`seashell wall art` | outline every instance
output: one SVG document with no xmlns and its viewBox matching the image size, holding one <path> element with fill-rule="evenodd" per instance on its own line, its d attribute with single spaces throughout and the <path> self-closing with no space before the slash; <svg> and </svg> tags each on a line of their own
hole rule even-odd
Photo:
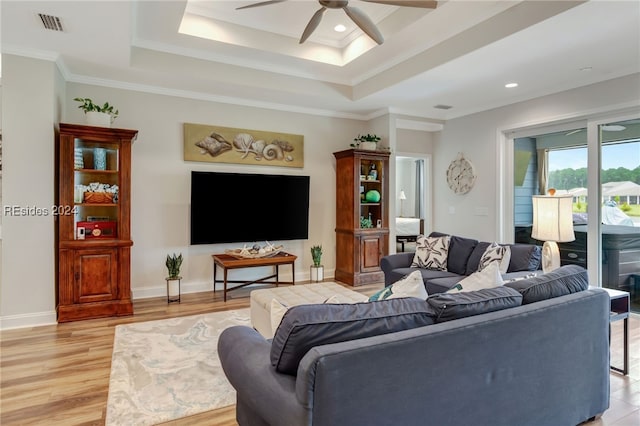
<svg viewBox="0 0 640 426">
<path fill-rule="evenodd" d="M 189 161 L 227 163 L 289 167 L 303 168 L 304 164 L 304 137 L 301 135 L 215 126 L 190 123 L 184 123 L 184 160 Z"/>
</svg>

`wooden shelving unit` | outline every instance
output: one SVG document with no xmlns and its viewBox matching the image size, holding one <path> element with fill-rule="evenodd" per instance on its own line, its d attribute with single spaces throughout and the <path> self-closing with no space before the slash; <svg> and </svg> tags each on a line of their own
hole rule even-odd
<svg viewBox="0 0 640 426">
<path fill-rule="evenodd" d="M 131 146 L 137 135 L 137 130 L 107 128 L 60 123 L 59 134 L 56 147 L 56 177 L 57 183 L 56 204 L 70 214 L 56 215 L 57 249 L 57 310 L 58 322 L 113 316 L 129 315 L 133 313 L 130 286 L 130 249 L 133 243 L 130 234 L 130 202 Z M 75 188 L 98 183 L 118 186 L 117 198 L 107 203 L 84 202 L 84 195 Z M 104 171 L 90 167 L 94 164 L 93 153 L 97 147 L 106 150 L 106 163 Z M 75 161 L 76 154 L 82 156 L 83 164 L 80 168 Z M 83 237 L 77 229 L 81 227 L 89 233 Z M 89 221 L 92 227 L 78 226 Z M 109 229 L 109 233 L 101 231 Z"/>
<path fill-rule="evenodd" d="M 334 153 L 336 160 L 336 264 L 335 279 L 354 286 L 383 281 L 384 275 L 380 268 L 380 259 L 388 253 L 389 217 L 388 213 L 389 173 L 389 153 L 385 152 L 351 149 Z M 370 191 L 377 191 L 380 195 L 380 199 L 373 202 L 366 200 L 366 194 Z M 372 228 L 361 227 L 361 218 L 371 219 Z"/>
</svg>

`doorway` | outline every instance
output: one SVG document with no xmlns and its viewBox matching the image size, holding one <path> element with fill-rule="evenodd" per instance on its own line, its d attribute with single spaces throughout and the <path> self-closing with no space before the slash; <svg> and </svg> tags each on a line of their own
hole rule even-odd
<svg viewBox="0 0 640 426">
<path fill-rule="evenodd" d="M 406 154 L 396 154 L 395 207 L 396 214 L 395 221 L 396 247 L 397 252 L 406 252 L 415 251 L 415 244 L 417 236 L 431 232 L 431 221 L 429 212 L 431 207 L 430 168 L 430 155 Z"/>
</svg>

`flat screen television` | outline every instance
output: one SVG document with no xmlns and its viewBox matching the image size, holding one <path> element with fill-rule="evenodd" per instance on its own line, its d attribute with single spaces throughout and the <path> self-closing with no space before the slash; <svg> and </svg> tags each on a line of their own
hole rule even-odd
<svg viewBox="0 0 640 426">
<path fill-rule="evenodd" d="M 267 241 L 308 239 L 309 188 L 310 176 L 230 173 L 191 171 L 191 207 L 190 240 L 192 245 L 239 242 L 245 243 Z"/>
</svg>

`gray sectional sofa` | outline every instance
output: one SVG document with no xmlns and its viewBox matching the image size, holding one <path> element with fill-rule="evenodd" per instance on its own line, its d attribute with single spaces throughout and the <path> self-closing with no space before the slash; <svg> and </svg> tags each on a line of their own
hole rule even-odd
<svg viewBox="0 0 640 426">
<path fill-rule="evenodd" d="M 541 276 L 506 284 L 498 288 L 455 294 L 435 294 L 426 299 L 405 298 L 347 305 L 302 305 L 289 308 L 271 342 L 251 328 L 242 326 L 228 328 L 219 336 L 218 351 L 224 372 L 237 392 L 236 418 L 240 426 L 276 425 L 351 426 L 441 426 L 445 425 L 512 426 L 573 426 L 603 413 L 609 405 L 609 296 L 603 289 L 588 289 L 586 270 L 573 264 Z M 472 306 L 485 309 L 486 313 L 470 312 Z"/>
<path fill-rule="evenodd" d="M 443 271 L 410 267 L 415 253 L 399 253 L 383 257 L 381 261 L 381 268 L 384 273 L 386 286 L 390 285 L 403 277 L 416 270 L 420 270 L 422 274 L 428 294 L 442 293 L 453 287 L 462 279 L 477 271 L 479 262 L 483 253 L 491 243 L 458 236 L 450 236 L 450 242 L 447 260 L 447 270 Z M 530 244 L 515 243 L 517 244 L 507 244 L 510 248 L 511 256 L 507 273 L 502 275 L 505 280 L 521 277 L 530 274 L 534 271 L 541 275 L 541 246 Z M 435 237 L 449 235 L 433 231 L 429 236 Z"/>
</svg>

